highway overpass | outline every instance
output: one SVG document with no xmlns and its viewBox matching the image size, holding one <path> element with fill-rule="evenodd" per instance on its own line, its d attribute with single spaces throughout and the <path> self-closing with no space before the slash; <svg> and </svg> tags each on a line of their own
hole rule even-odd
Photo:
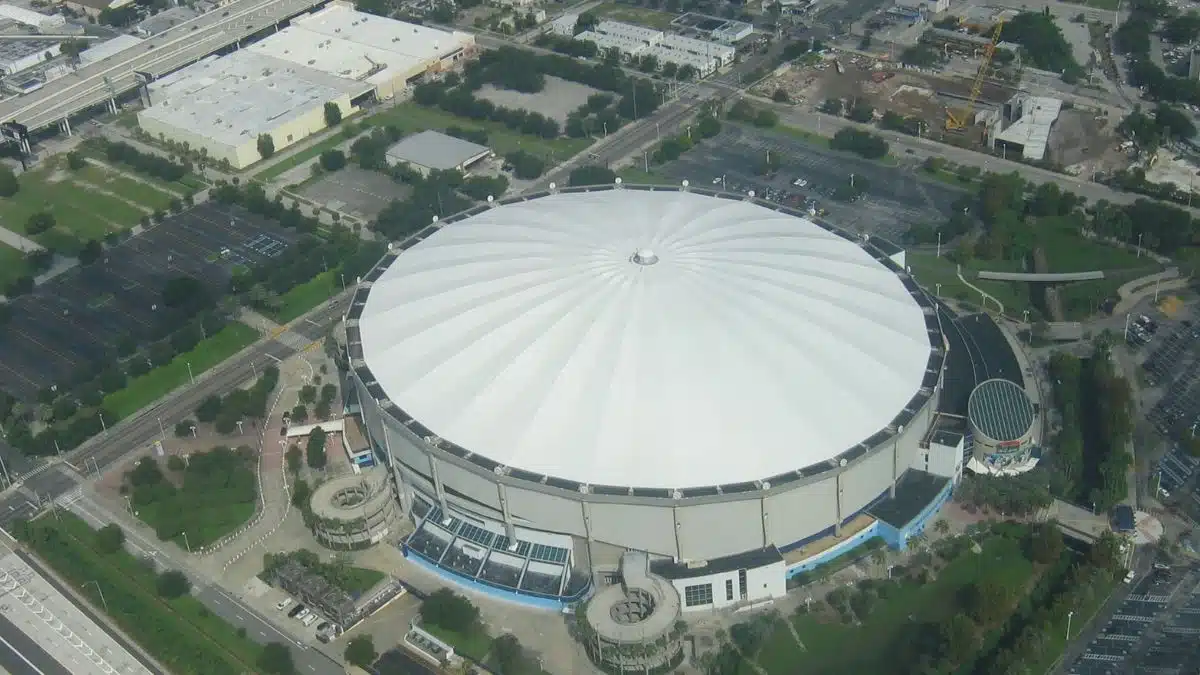
<svg viewBox="0 0 1200 675">
<path fill-rule="evenodd" d="M 79 68 L 71 74 L 51 81 L 37 91 L 0 102 L 0 123 L 19 123 L 32 132 L 56 123 L 69 134 L 69 116 L 96 105 L 107 103 L 115 112 L 115 98 L 136 88 L 139 83 L 134 71 L 149 73 L 156 78 L 181 68 L 267 28 L 324 4 L 328 0 L 235 0 L 231 4 L 177 25 L 153 38 L 101 60 Z"/>
</svg>

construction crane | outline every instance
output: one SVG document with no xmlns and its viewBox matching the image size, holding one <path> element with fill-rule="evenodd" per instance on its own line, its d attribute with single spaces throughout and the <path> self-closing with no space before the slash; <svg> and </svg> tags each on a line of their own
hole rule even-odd
<svg viewBox="0 0 1200 675">
<path fill-rule="evenodd" d="M 948 108 L 945 128 L 950 131 L 962 130 L 968 126 L 970 118 L 979 97 L 997 47 L 1004 21 L 997 21 L 992 32 L 990 41 L 985 49 L 983 57 L 972 86 L 966 107 L 959 116 L 954 110 Z"/>
</svg>

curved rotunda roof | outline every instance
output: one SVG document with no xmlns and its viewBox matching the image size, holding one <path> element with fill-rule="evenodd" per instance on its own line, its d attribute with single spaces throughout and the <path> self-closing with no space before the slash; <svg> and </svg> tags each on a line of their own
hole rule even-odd
<svg viewBox="0 0 1200 675">
<path fill-rule="evenodd" d="M 390 400 L 437 435 L 506 466 L 594 485 L 685 488 L 763 479 L 833 458 L 886 427 L 920 389 L 931 350 L 923 312 L 897 275 L 857 245 L 806 220 L 750 203 L 681 192 L 609 190 L 555 195 L 497 207 L 447 226 L 400 255 L 372 286 L 359 324 L 366 363 Z"/>
</svg>

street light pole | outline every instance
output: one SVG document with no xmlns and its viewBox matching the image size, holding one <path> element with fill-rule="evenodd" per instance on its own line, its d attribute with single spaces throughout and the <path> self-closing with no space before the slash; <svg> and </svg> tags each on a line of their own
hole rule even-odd
<svg viewBox="0 0 1200 675">
<path fill-rule="evenodd" d="M 98 412 L 97 414 L 102 426 L 102 431 L 107 431 L 107 427 L 104 419 L 102 413 Z"/>
<path fill-rule="evenodd" d="M 6 464 L 3 459 L 2 453 L 0 453 L 0 467 L 3 471 L 4 477 L 8 486 L 12 486 L 12 480 L 7 469 Z"/>
<path fill-rule="evenodd" d="M 160 428 L 160 435 L 163 442 L 165 443 L 165 429 L 162 421 L 161 416 L 157 416 L 157 421 Z"/>
<path fill-rule="evenodd" d="M 105 613 L 111 613 L 108 606 L 105 598 L 103 594 L 102 589 L 98 582 L 94 580 L 90 580 L 82 585 L 82 588 L 86 588 L 89 584 L 95 586 L 98 592 L 100 598 L 105 609 Z"/>
<path fill-rule="evenodd" d="M 1127 343 L 1128 339 L 1128 335 L 1131 316 L 1131 313 L 1127 313 L 1124 330 L 1124 339 Z"/>
<path fill-rule="evenodd" d="M 1073 610 L 1068 612 L 1068 620 L 1066 630 L 1066 640 L 1069 642 L 1071 634 L 1071 624 L 1074 612 Z"/>
<path fill-rule="evenodd" d="M 192 552 L 186 531 L 185 530 L 182 534 L 185 541 L 185 546 L 190 554 Z"/>
<path fill-rule="evenodd" d="M 190 383 L 194 384 L 195 381 L 190 362 L 186 362 Z"/>
</svg>

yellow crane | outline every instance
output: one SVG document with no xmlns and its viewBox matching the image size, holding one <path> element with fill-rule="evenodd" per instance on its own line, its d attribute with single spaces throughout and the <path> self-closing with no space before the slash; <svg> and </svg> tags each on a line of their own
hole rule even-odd
<svg viewBox="0 0 1200 675">
<path fill-rule="evenodd" d="M 998 21 L 995 25 L 991 35 L 991 39 L 986 48 L 979 68 L 973 83 L 966 107 L 959 116 L 954 110 L 947 108 L 946 130 L 960 130 L 967 127 L 972 113 L 981 92 L 983 84 L 991 65 L 1003 26 L 1003 21 Z"/>
</svg>

